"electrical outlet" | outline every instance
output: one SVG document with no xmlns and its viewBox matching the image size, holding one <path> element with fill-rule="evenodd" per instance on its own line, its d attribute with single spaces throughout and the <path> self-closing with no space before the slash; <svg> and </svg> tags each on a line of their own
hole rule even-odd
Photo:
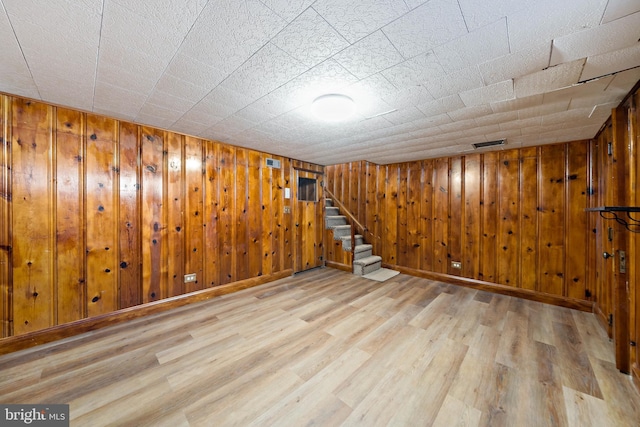
<svg viewBox="0 0 640 427">
<path fill-rule="evenodd" d="M 284 206 L 284 213 L 287 214 L 291 213 L 291 207 L 289 206 Z"/>
<path fill-rule="evenodd" d="M 195 282 L 197 279 L 197 274 L 195 273 L 191 273 L 193 274 L 185 274 L 184 277 L 184 283 Z"/>
<path fill-rule="evenodd" d="M 451 266 L 452 268 L 461 269 L 461 262 L 452 261 L 451 264 Z"/>
</svg>

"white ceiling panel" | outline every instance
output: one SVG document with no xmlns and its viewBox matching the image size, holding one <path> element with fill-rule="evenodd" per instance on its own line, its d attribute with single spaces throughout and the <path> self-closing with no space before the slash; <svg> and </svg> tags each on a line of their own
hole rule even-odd
<svg viewBox="0 0 640 427">
<path fill-rule="evenodd" d="M 383 28 L 384 33 L 388 36 L 390 40 L 403 56 L 407 59 L 425 52 L 467 33 L 467 29 L 459 7 L 456 0 L 432 0 L 415 9 Z"/>
<path fill-rule="evenodd" d="M 500 57 L 504 56 L 510 53 L 507 27 L 505 17 L 493 23 L 478 29 L 454 40 L 434 48 L 434 52 L 439 62 L 447 73 L 455 71 Z"/>
<path fill-rule="evenodd" d="M 522 50 L 479 64 L 478 67 L 482 76 L 484 83 L 488 85 L 506 80 L 524 76 L 544 69 L 548 67 L 551 47 L 551 42 L 543 42 L 541 43 L 533 43 L 526 48 Z"/>
<path fill-rule="evenodd" d="M 591 137 L 640 78 L 640 4 L 633 0 L 544 0 L 532 2 L 517 0 L 259 0 L 157 0 L 149 3 L 133 0 L 52 0 L 47 2 L 0 0 L 0 43 L 3 47 L 0 65 L 0 91 L 118 118 L 322 164 L 364 159 L 380 163 L 470 152 L 470 142 L 507 137 L 507 148 Z M 314 98 L 329 93 L 343 93 L 357 102 L 357 114 L 342 123 L 321 122 L 309 112 Z"/>
<path fill-rule="evenodd" d="M 615 51 L 625 48 L 639 45 L 640 31 L 640 12 L 638 12 L 608 23 L 558 38 L 553 41 L 553 45 L 550 64 L 554 65 L 565 62 L 569 62 L 573 60 L 590 56 L 603 54 L 608 52 Z"/>
<path fill-rule="evenodd" d="M 508 18 L 511 50 L 515 52 L 526 49 L 532 43 L 550 42 L 556 38 L 597 26 L 601 20 L 608 0 L 543 0 L 532 2 L 527 2 L 528 7 L 512 14 Z"/>
<path fill-rule="evenodd" d="M 334 28 L 351 43 L 354 43 L 360 39 L 365 37 L 398 18 L 409 10 L 403 0 L 363 0 L 359 1 L 343 0 L 319 0 L 313 3 L 313 8 Z"/>
<path fill-rule="evenodd" d="M 622 71 L 640 66 L 640 42 L 634 46 L 616 51 L 609 52 L 599 55 L 588 57 L 580 78 L 580 82 Z"/>
<path fill-rule="evenodd" d="M 314 66 L 348 47 L 349 43 L 316 12 L 311 7 L 299 16 L 272 40 L 274 44 L 300 62 L 310 67 Z"/>
<path fill-rule="evenodd" d="M 640 11 L 640 3 L 636 0 L 609 0 L 602 22 L 603 23 L 607 23 L 631 14 Z"/>
<path fill-rule="evenodd" d="M 470 31 L 477 29 L 528 7 L 528 2 L 520 0 L 493 0 L 489 2 L 486 0 L 459 0 L 460 7 L 462 11 L 466 24 Z M 491 4 L 489 8 L 487 3 Z"/>
<path fill-rule="evenodd" d="M 393 66 L 404 60 L 400 54 L 381 31 L 378 31 L 360 40 L 336 55 L 334 59 L 355 76 L 362 79 Z"/>
<path fill-rule="evenodd" d="M 578 83 L 585 61 L 583 58 L 572 62 L 562 64 L 534 73 L 518 78 L 514 79 L 514 89 L 517 97 L 521 98 L 552 91 Z"/>
</svg>

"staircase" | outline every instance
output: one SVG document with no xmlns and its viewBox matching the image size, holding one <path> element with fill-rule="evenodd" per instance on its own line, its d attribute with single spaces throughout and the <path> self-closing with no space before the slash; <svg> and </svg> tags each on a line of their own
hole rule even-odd
<svg viewBox="0 0 640 427">
<path fill-rule="evenodd" d="M 339 208 L 333 206 L 332 199 L 328 198 L 325 201 L 325 228 L 333 230 L 334 239 L 342 241 L 342 248 L 348 252 L 352 252 L 351 241 L 351 225 L 348 224 L 347 217 L 340 214 Z M 355 245 L 353 265 L 353 273 L 360 276 L 372 273 L 381 269 L 382 258 L 372 253 L 373 245 L 364 243 L 363 235 L 355 234 Z"/>
</svg>

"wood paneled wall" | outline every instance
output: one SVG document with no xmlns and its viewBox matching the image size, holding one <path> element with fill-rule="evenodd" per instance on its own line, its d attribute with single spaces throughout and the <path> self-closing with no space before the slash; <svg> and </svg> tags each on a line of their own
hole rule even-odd
<svg viewBox="0 0 640 427">
<path fill-rule="evenodd" d="M 254 277 L 271 275 L 293 269 L 295 244 L 291 214 L 284 214 L 285 206 L 292 206 L 292 200 L 284 198 L 284 187 L 291 187 L 294 170 L 290 159 L 160 130 L 27 100 L 1 95 L 0 100 L 0 221 L 0 314 L 3 337 L 22 334 L 140 304 Z M 281 161 L 281 170 L 264 166 L 267 156 Z M 196 282 L 184 283 L 186 273 L 196 273 Z M 298 161 L 298 167 L 318 168 Z"/>
<path fill-rule="evenodd" d="M 374 245 L 374 252 L 382 256 L 384 263 L 500 284 L 573 299 L 590 300 L 593 290 L 587 258 L 593 244 L 589 230 L 589 217 L 585 210 L 590 204 L 592 177 L 587 171 L 591 160 L 592 141 L 576 142 L 390 165 L 377 165 L 366 162 L 359 162 L 326 166 L 327 184 L 336 197 L 347 202 L 350 210 L 373 233 L 368 240 Z M 460 269 L 452 267 L 453 260 L 462 264 Z"/>
</svg>

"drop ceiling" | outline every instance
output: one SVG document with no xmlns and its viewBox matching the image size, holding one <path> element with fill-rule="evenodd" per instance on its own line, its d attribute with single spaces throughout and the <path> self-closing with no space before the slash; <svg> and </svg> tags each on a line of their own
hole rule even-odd
<svg viewBox="0 0 640 427">
<path fill-rule="evenodd" d="M 591 138 L 640 78 L 640 0 L 314 0 L 47 0 L 0 0 L 0 92 L 27 97 L 200 137 L 325 165 L 363 159 L 380 164 L 454 155 L 473 151 L 472 143 L 506 139 L 504 149 Z M 315 98 L 326 93 L 343 93 L 358 103 L 357 116 L 343 123 L 324 123 L 311 116 L 310 105 Z"/>
</svg>

